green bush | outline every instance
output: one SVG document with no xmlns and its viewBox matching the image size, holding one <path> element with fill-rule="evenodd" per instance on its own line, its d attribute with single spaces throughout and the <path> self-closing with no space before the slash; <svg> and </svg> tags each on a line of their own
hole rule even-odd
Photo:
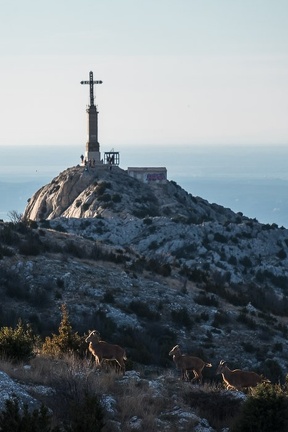
<svg viewBox="0 0 288 432">
<path fill-rule="evenodd" d="M 110 291 L 106 291 L 104 295 L 103 296 L 102 302 L 105 303 L 111 303 L 109 304 L 115 303 L 115 299 L 113 293 Z"/>
<path fill-rule="evenodd" d="M 283 369 L 276 360 L 272 359 L 266 359 L 264 364 L 263 373 L 271 382 L 280 384 L 278 383 L 284 382 L 284 378 Z"/>
<path fill-rule="evenodd" d="M 15 253 L 12 248 L 10 248 L 0 244 L 0 259 L 1 259 L 5 256 L 10 256 L 10 257 L 16 254 Z"/>
<path fill-rule="evenodd" d="M 64 232 L 64 233 L 68 231 L 60 224 L 62 223 L 58 223 L 54 226 L 54 230 L 60 232 Z"/>
<path fill-rule="evenodd" d="M 100 402 L 98 396 L 87 393 L 82 400 L 71 403 L 70 408 L 70 419 L 69 424 L 65 428 L 65 432 L 100 432 L 104 425 L 103 419 L 104 417 L 103 409 Z"/>
<path fill-rule="evenodd" d="M 226 393 L 220 393 L 213 391 L 207 391 L 199 389 L 186 391 L 188 392 L 184 394 L 184 401 L 194 410 L 196 409 L 200 416 L 206 418 L 211 426 L 218 431 L 223 430 L 230 430 L 226 427 L 231 424 L 236 414 L 239 410 L 240 402 L 239 398 L 232 398 Z"/>
<path fill-rule="evenodd" d="M 112 201 L 116 203 L 117 203 L 121 202 L 122 198 L 119 194 L 113 194 L 112 197 Z"/>
<path fill-rule="evenodd" d="M 99 201 L 107 202 L 111 201 L 111 195 L 108 193 L 104 193 L 106 194 L 102 194 L 99 198 L 98 197 Z"/>
<path fill-rule="evenodd" d="M 111 188 L 111 183 L 103 181 L 104 182 L 99 183 L 96 188 L 96 193 L 99 195 L 103 195 L 105 191 L 107 188 Z"/>
<path fill-rule="evenodd" d="M 14 245 L 18 244 L 20 240 L 19 236 L 15 231 L 15 226 L 12 224 L 7 224 L 5 225 L 4 225 L 0 232 L 0 241 L 5 244 L 8 245 Z"/>
<path fill-rule="evenodd" d="M 245 257 L 239 259 L 239 263 L 245 267 L 246 268 L 248 268 L 252 267 L 252 263 L 251 259 L 247 256 L 243 256 Z"/>
<path fill-rule="evenodd" d="M 182 325 L 189 329 L 192 327 L 193 320 L 192 320 L 186 307 L 184 307 L 179 310 L 176 311 L 176 310 L 171 311 L 171 317 L 174 322 L 180 325 Z"/>
<path fill-rule="evenodd" d="M 83 211 L 87 211 L 89 209 L 90 205 L 90 203 L 84 203 L 82 206 Z"/>
<path fill-rule="evenodd" d="M 209 296 L 204 292 L 196 296 L 194 300 L 195 302 L 195 303 L 206 306 L 213 306 L 217 307 L 219 306 L 219 302 L 218 301 L 215 297 L 214 295 Z"/>
<path fill-rule="evenodd" d="M 21 242 L 19 246 L 19 253 L 26 256 L 36 256 L 40 254 L 43 249 L 43 246 L 41 241 L 38 237 L 34 236 L 36 237 L 29 237 Z"/>
<path fill-rule="evenodd" d="M 78 333 L 73 333 L 71 325 L 69 321 L 69 316 L 65 303 L 61 308 L 62 319 L 58 329 L 59 335 L 53 334 L 52 333 L 52 337 L 46 337 L 41 350 L 42 354 L 61 357 L 65 353 L 69 353 L 73 352 L 75 353 L 79 353 L 81 348 L 82 340 Z"/>
<path fill-rule="evenodd" d="M 31 357 L 33 353 L 33 350 L 37 340 L 36 336 L 34 336 L 30 325 L 24 325 L 20 319 L 15 329 L 11 327 L 2 327 L 0 330 L 0 355 L 6 358 L 13 360 L 20 361 L 24 361 Z"/>
<path fill-rule="evenodd" d="M 159 320 L 160 316 L 159 312 L 155 311 L 152 311 L 147 304 L 141 301 L 138 301 L 134 300 L 130 302 L 129 307 L 130 310 L 137 315 L 143 318 L 146 318 L 150 320 Z"/>
<path fill-rule="evenodd" d="M 230 318 L 228 314 L 224 311 L 219 310 L 215 315 L 214 318 L 212 325 L 213 326 L 218 328 L 230 322 Z"/>
<path fill-rule="evenodd" d="M 80 258 L 85 258 L 86 254 L 86 252 L 81 245 L 76 243 L 76 242 L 71 241 L 67 241 L 65 247 L 64 246 L 64 251 L 70 255 L 74 255 L 72 256 L 82 259 Z"/>
<path fill-rule="evenodd" d="M 0 414 L 0 430 L 7 432 L 60 432 L 59 427 L 51 428 L 51 417 L 48 413 L 48 410 L 43 404 L 40 409 L 36 409 L 32 412 L 29 412 L 28 405 L 24 404 L 22 409 L 20 411 L 19 401 L 16 397 L 12 400 L 8 398 L 5 402 L 5 409 Z"/>
<path fill-rule="evenodd" d="M 287 395 L 280 385 L 260 384 L 254 391 L 253 395 L 248 397 L 242 406 L 238 418 L 236 418 L 235 423 L 230 432 L 284 432 L 288 430 L 288 400 Z"/>
<path fill-rule="evenodd" d="M 214 235 L 214 240 L 221 243 L 227 243 L 228 240 L 226 236 L 225 236 L 220 233 L 216 232 Z"/>
<path fill-rule="evenodd" d="M 246 325 L 249 329 L 253 330 L 257 328 L 257 326 L 255 320 L 251 318 L 250 317 L 244 309 L 242 312 L 240 312 L 237 318 L 237 321 Z"/>
</svg>

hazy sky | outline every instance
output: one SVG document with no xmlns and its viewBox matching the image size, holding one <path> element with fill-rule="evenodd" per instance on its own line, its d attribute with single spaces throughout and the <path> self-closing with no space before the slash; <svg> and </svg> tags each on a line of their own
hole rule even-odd
<svg viewBox="0 0 288 432">
<path fill-rule="evenodd" d="M 41 0 L 0 0 L 1 12 L 0 41 L 0 106 L 1 114 L 0 145 L 86 145 L 86 106 L 89 102 L 89 87 L 80 85 L 80 80 L 88 80 L 90 70 L 94 71 L 94 79 L 104 81 L 96 89 L 96 101 L 99 111 L 99 139 L 101 150 L 119 149 L 120 144 L 151 145 L 192 144 L 288 144 L 288 0 Z"/>
</svg>

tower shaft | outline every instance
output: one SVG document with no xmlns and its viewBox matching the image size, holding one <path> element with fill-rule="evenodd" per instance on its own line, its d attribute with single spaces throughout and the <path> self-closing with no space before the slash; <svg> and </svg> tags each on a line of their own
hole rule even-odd
<svg viewBox="0 0 288 432">
<path fill-rule="evenodd" d="M 90 104 L 86 110 L 88 117 L 87 131 L 88 133 L 86 145 L 85 158 L 86 161 L 94 160 L 96 163 L 100 163 L 100 146 L 98 140 L 98 114 L 97 107 L 94 103 L 94 84 L 102 84 L 102 81 L 93 81 L 93 73 L 94 72 L 90 71 L 89 76 L 89 81 L 81 81 L 81 84 L 89 84 L 90 88 Z"/>
</svg>

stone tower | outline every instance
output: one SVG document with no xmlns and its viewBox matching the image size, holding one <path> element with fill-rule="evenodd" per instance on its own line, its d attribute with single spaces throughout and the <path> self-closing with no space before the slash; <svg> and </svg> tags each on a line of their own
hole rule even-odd
<svg viewBox="0 0 288 432">
<path fill-rule="evenodd" d="M 102 84 L 102 81 L 93 81 L 93 73 L 94 72 L 90 71 L 89 76 L 89 81 L 81 81 L 81 84 L 89 84 L 90 88 L 90 104 L 87 108 L 86 111 L 88 115 L 88 133 L 86 145 L 85 158 L 85 162 L 95 163 L 97 164 L 102 163 L 100 155 L 100 148 L 98 140 L 98 114 L 97 107 L 94 102 L 94 84 Z"/>
</svg>

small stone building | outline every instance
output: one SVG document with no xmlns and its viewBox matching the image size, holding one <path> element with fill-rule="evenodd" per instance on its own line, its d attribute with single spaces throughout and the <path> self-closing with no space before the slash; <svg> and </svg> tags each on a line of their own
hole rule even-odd
<svg viewBox="0 0 288 432">
<path fill-rule="evenodd" d="M 127 172 L 128 170 L 128 175 L 141 181 L 144 183 L 159 183 L 163 184 L 167 182 L 167 171 L 166 167 L 128 167 Z"/>
</svg>

